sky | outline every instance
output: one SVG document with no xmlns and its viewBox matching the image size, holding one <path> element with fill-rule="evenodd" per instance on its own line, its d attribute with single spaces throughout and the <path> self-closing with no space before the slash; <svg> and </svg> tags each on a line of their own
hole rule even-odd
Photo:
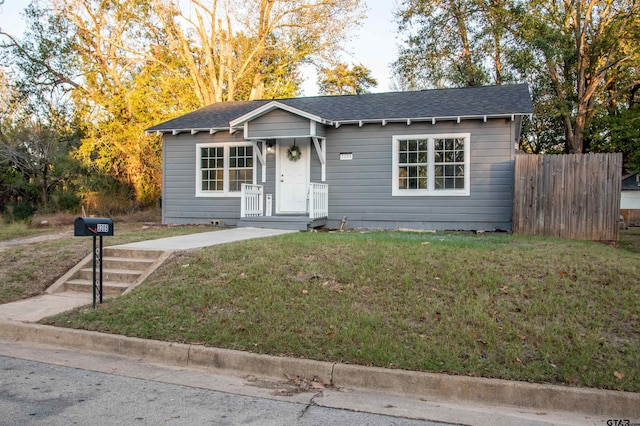
<svg viewBox="0 0 640 426">
<path fill-rule="evenodd" d="M 370 69 L 373 76 L 379 82 L 377 87 L 370 90 L 374 92 L 384 92 L 392 90 L 391 86 L 389 64 L 396 58 L 397 52 L 395 32 L 392 11 L 396 0 L 365 0 L 368 7 L 367 17 L 362 26 L 352 31 L 352 39 L 345 47 L 350 54 L 342 56 L 343 61 L 350 64 L 361 64 Z M 5 0 L 0 9 L 0 27 L 3 31 L 20 36 L 24 30 L 24 24 L 21 13 L 30 0 Z M 317 94 L 316 80 L 317 76 L 313 67 L 304 67 L 303 72 L 305 79 L 302 89 L 304 96 L 312 96 Z"/>
</svg>

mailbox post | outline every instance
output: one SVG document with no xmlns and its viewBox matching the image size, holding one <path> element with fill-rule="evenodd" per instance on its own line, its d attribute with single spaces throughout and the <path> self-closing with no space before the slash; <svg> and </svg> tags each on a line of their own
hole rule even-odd
<svg viewBox="0 0 640 426">
<path fill-rule="evenodd" d="M 92 287 L 93 291 L 93 307 L 96 307 L 97 292 L 99 295 L 99 303 L 103 303 L 103 272 L 102 259 L 103 243 L 102 236 L 113 236 L 113 220 L 109 218 L 89 218 L 77 217 L 74 222 L 74 236 L 93 236 L 93 264 L 92 271 L 93 283 Z M 99 237 L 99 249 L 97 246 L 97 237 Z M 99 267 L 99 279 L 97 276 L 97 270 Z"/>
</svg>

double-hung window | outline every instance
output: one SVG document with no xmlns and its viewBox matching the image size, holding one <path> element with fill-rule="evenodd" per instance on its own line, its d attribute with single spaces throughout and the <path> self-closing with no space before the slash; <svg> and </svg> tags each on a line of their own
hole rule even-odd
<svg viewBox="0 0 640 426">
<path fill-rule="evenodd" d="M 393 136 L 393 181 L 392 196 L 462 196 L 470 194 L 469 165 L 470 151 L 469 146 L 470 134 L 419 135 Z"/>
<path fill-rule="evenodd" d="M 254 184 L 254 159 L 253 148 L 250 143 L 217 144 L 206 143 L 196 145 L 196 196 L 203 197 L 230 196 L 240 196 L 241 187 L 242 183 Z"/>
</svg>

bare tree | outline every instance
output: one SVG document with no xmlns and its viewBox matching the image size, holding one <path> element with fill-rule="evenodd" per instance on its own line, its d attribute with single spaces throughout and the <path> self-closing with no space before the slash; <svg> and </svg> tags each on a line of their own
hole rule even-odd
<svg viewBox="0 0 640 426">
<path fill-rule="evenodd" d="M 153 0 L 153 6 L 173 51 L 177 52 L 188 73 L 201 104 L 240 99 L 255 99 L 264 97 L 268 66 L 277 57 L 286 57 L 285 63 L 294 64 L 331 57 L 338 51 L 347 31 L 356 24 L 361 16 L 360 0 L 268 0 L 242 1 L 236 0 L 188 1 L 188 10 L 182 12 L 176 3 L 159 0 Z M 272 91 L 274 96 L 295 94 Z"/>
</svg>

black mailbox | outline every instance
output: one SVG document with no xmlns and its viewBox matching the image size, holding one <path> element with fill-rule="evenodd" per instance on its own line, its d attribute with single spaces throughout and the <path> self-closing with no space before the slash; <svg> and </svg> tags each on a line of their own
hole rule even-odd
<svg viewBox="0 0 640 426">
<path fill-rule="evenodd" d="M 113 220 L 109 218 L 89 218 L 77 217 L 74 222 L 74 236 L 113 236 Z"/>
</svg>

